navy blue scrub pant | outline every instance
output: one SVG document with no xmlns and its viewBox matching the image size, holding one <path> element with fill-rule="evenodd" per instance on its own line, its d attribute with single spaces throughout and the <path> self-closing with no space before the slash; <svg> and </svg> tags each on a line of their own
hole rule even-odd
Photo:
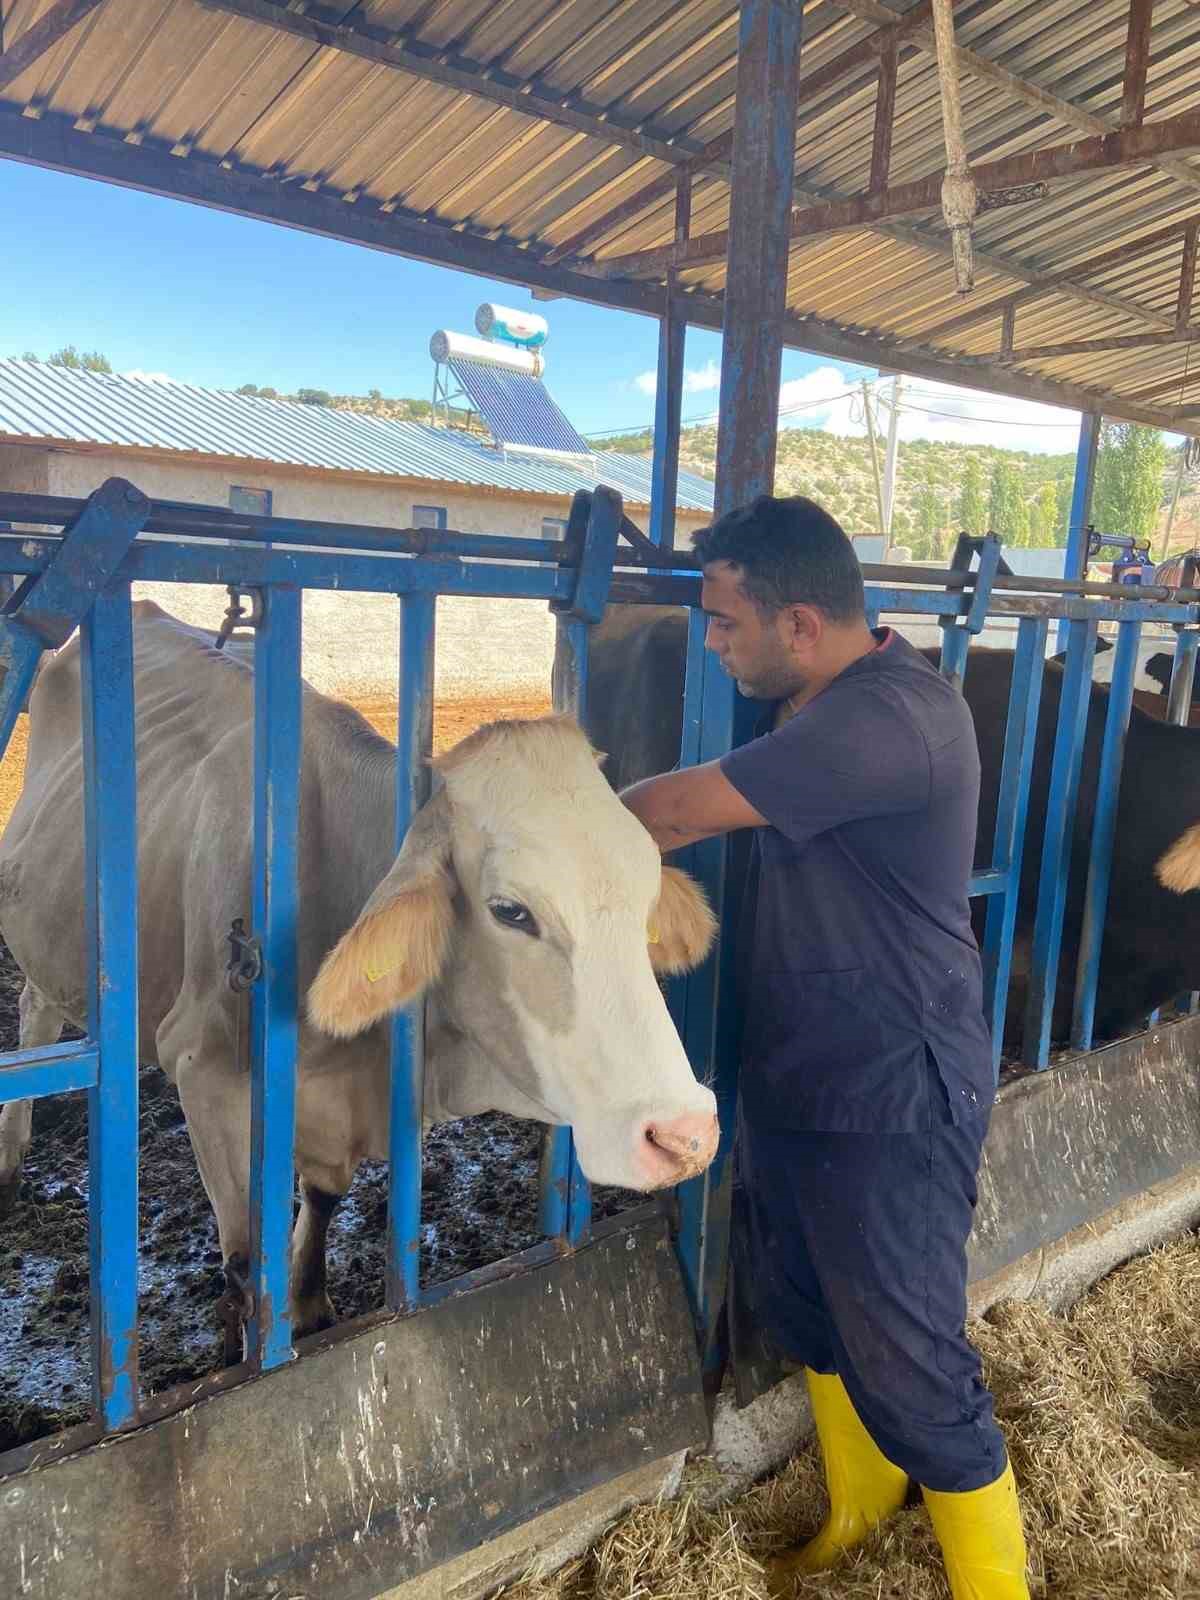
<svg viewBox="0 0 1200 1600">
<path fill-rule="evenodd" d="M 966 1245 L 976 1198 L 976 1175 L 988 1118 L 979 1115 L 960 1128 L 946 1122 L 919 1133 L 800 1132 L 754 1126 L 743 1112 L 739 1120 L 737 1207 L 751 1282 L 746 1287 L 765 1334 L 783 1355 L 821 1373 L 838 1373 L 861 1419 L 885 1457 L 925 1487 L 942 1492 L 973 1491 L 997 1480 L 1007 1458 L 976 1353 L 965 1337 Z"/>
</svg>

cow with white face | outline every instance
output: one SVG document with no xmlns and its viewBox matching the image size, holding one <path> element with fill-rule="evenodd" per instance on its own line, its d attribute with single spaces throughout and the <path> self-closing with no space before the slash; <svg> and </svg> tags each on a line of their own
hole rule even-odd
<svg viewBox="0 0 1200 1600">
<path fill-rule="evenodd" d="M 651 839 L 611 791 L 586 738 L 571 720 L 557 717 L 485 727 L 435 763 L 437 788 L 392 860 L 395 750 L 353 711 L 305 686 L 300 812 L 298 962 L 307 1007 L 300 1026 L 295 1154 L 303 1201 L 293 1241 L 292 1316 L 298 1334 L 332 1320 L 325 1288 L 325 1238 L 331 1213 L 362 1159 L 388 1156 L 388 1015 L 427 995 L 425 1124 L 490 1110 L 573 1127 L 581 1166 L 591 1180 L 648 1192 L 701 1173 L 717 1149 L 714 1096 L 693 1077 L 654 975 L 687 970 L 705 957 L 715 925 L 697 886 L 661 863 Z M 248 1007 L 226 981 L 227 935 L 234 917 L 249 917 L 251 863 L 253 676 L 246 662 L 146 601 L 133 608 L 138 779 L 141 1058 L 158 1062 L 178 1087 L 232 1285 L 241 1283 L 248 1253 L 249 1114 Z M 75 640 L 45 664 L 33 691 L 25 787 L 0 844 L 0 932 L 27 979 L 21 1006 L 21 1047 L 54 1042 L 65 1022 L 85 1022 L 84 884 L 79 650 Z M 0 1194 L 14 1189 L 29 1136 L 28 1102 L 0 1115 Z"/>
</svg>

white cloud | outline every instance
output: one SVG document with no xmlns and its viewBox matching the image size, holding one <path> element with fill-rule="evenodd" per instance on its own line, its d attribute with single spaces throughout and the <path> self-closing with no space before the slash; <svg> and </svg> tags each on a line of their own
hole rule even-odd
<svg viewBox="0 0 1200 1600">
<path fill-rule="evenodd" d="M 131 379 L 169 384 L 179 382 L 164 371 L 147 371 L 140 369 L 132 369 L 120 375 Z"/>
<path fill-rule="evenodd" d="M 715 360 L 711 359 L 701 368 L 684 370 L 683 391 L 688 394 L 696 394 L 716 390 L 720 383 L 720 367 Z M 635 388 L 648 397 L 654 397 L 657 389 L 657 372 L 652 370 L 638 375 L 632 381 Z"/>
<path fill-rule="evenodd" d="M 1077 413 L 1040 404 L 920 379 L 907 378 L 902 381 L 898 433 L 901 441 L 922 440 L 980 445 L 989 444 L 1038 453 L 1057 453 L 1073 449 L 1078 426 Z M 830 362 L 780 385 L 781 427 L 821 428 L 842 436 L 862 437 L 866 432 L 861 379 Z M 711 359 L 702 367 L 685 373 L 684 391 L 693 394 L 719 389 L 720 365 Z M 870 378 L 879 432 L 886 434 L 890 418 L 891 378 Z M 653 398 L 657 376 L 652 370 L 634 378 L 634 387 Z"/>
<path fill-rule="evenodd" d="M 684 393 L 699 393 L 718 389 L 720 384 L 720 368 L 717 362 L 711 358 L 702 368 L 685 371 L 683 385 Z"/>
</svg>

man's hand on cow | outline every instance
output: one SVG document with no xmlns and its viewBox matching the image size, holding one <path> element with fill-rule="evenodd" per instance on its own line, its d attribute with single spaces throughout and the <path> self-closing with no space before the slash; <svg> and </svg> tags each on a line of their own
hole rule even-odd
<svg viewBox="0 0 1200 1600">
<path fill-rule="evenodd" d="M 718 760 L 697 766 L 679 769 L 637 783 L 620 792 L 622 801 L 644 825 L 663 854 L 669 853 L 701 840 L 744 828 L 765 826 L 765 820 L 723 774 Z"/>
</svg>

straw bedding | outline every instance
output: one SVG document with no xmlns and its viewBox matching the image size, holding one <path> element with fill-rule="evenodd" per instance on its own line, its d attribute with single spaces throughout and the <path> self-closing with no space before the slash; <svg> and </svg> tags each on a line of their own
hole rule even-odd
<svg viewBox="0 0 1200 1600">
<path fill-rule="evenodd" d="M 970 1327 L 985 1364 L 1018 1479 L 1029 1547 L 1033 1592 L 1062 1600 L 1200 1600 L 1200 1239 L 1191 1236 L 1130 1263 L 1104 1281 L 1065 1315 L 1055 1314 L 1036 1302 L 1004 1302 Z M 590 1552 L 548 1578 L 529 1577 L 506 1592 L 506 1600 L 764 1600 L 768 1594 L 761 1562 L 771 1551 L 815 1532 L 825 1509 L 818 1459 L 812 1446 L 780 1474 L 727 1505 L 705 1507 L 694 1467 L 693 1489 L 674 1502 L 638 1508 L 616 1524 Z M 948 1591 L 928 1519 L 918 1501 L 837 1571 L 800 1581 L 795 1595 L 864 1600 L 945 1600 Z"/>
</svg>

